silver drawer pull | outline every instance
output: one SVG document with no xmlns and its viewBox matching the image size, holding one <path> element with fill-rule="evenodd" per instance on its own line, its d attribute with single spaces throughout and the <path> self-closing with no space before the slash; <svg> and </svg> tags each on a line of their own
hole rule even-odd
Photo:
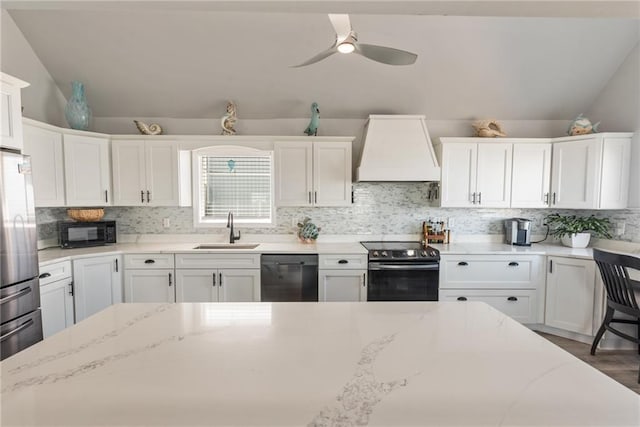
<svg viewBox="0 0 640 427">
<path fill-rule="evenodd" d="M 5 340 L 25 329 L 29 327 L 34 323 L 33 319 L 29 319 L 29 320 L 21 325 L 17 328 L 5 334 L 0 336 L 0 342 Z"/>
<path fill-rule="evenodd" d="M 16 299 L 29 293 L 33 290 L 30 286 L 19 291 L 1 298 L 0 299 L 0 304 L 3 304 L 15 299 Z"/>
</svg>

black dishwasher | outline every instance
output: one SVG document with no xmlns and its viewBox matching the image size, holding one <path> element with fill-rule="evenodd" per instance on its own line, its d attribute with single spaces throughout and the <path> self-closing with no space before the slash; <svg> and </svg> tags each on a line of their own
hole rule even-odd
<svg viewBox="0 0 640 427">
<path fill-rule="evenodd" d="M 261 302 L 277 302 L 318 301 L 318 255 L 267 254 L 262 254 L 261 259 Z"/>
</svg>

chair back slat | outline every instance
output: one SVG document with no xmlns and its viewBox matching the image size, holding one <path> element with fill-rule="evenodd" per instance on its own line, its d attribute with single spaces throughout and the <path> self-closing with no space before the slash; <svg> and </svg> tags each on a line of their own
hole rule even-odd
<svg viewBox="0 0 640 427">
<path fill-rule="evenodd" d="M 634 291 L 632 284 L 633 280 L 629 276 L 628 268 L 636 270 L 640 273 L 640 259 L 632 256 L 607 252 L 598 249 L 594 249 L 594 258 L 599 269 L 607 294 L 607 299 L 617 304 L 638 310 L 638 306 Z"/>
</svg>

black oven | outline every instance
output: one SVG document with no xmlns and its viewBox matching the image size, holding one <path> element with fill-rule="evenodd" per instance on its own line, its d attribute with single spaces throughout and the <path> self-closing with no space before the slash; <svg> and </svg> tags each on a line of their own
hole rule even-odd
<svg viewBox="0 0 640 427">
<path fill-rule="evenodd" d="M 439 252 L 432 247 L 424 246 L 419 242 L 361 242 L 369 251 L 367 301 L 438 301 L 439 279 Z"/>
<path fill-rule="evenodd" d="M 59 243 L 62 248 L 78 248 L 104 245 L 110 243 L 116 243 L 116 225 L 114 221 L 79 222 L 71 221 L 61 221 L 58 223 L 59 233 Z"/>
</svg>

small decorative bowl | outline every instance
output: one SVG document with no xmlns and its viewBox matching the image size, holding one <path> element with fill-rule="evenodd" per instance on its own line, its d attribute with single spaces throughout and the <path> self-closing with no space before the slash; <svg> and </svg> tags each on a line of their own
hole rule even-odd
<svg viewBox="0 0 640 427">
<path fill-rule="evenodd" d="M 98 221 L 102 219 L 104 215 L 104 209 L 99 208 L 97 209 L 68 209 L 67 214 L 70 218 L 76 221 L 85 222 L 93 222 Z"/>
</svg>

